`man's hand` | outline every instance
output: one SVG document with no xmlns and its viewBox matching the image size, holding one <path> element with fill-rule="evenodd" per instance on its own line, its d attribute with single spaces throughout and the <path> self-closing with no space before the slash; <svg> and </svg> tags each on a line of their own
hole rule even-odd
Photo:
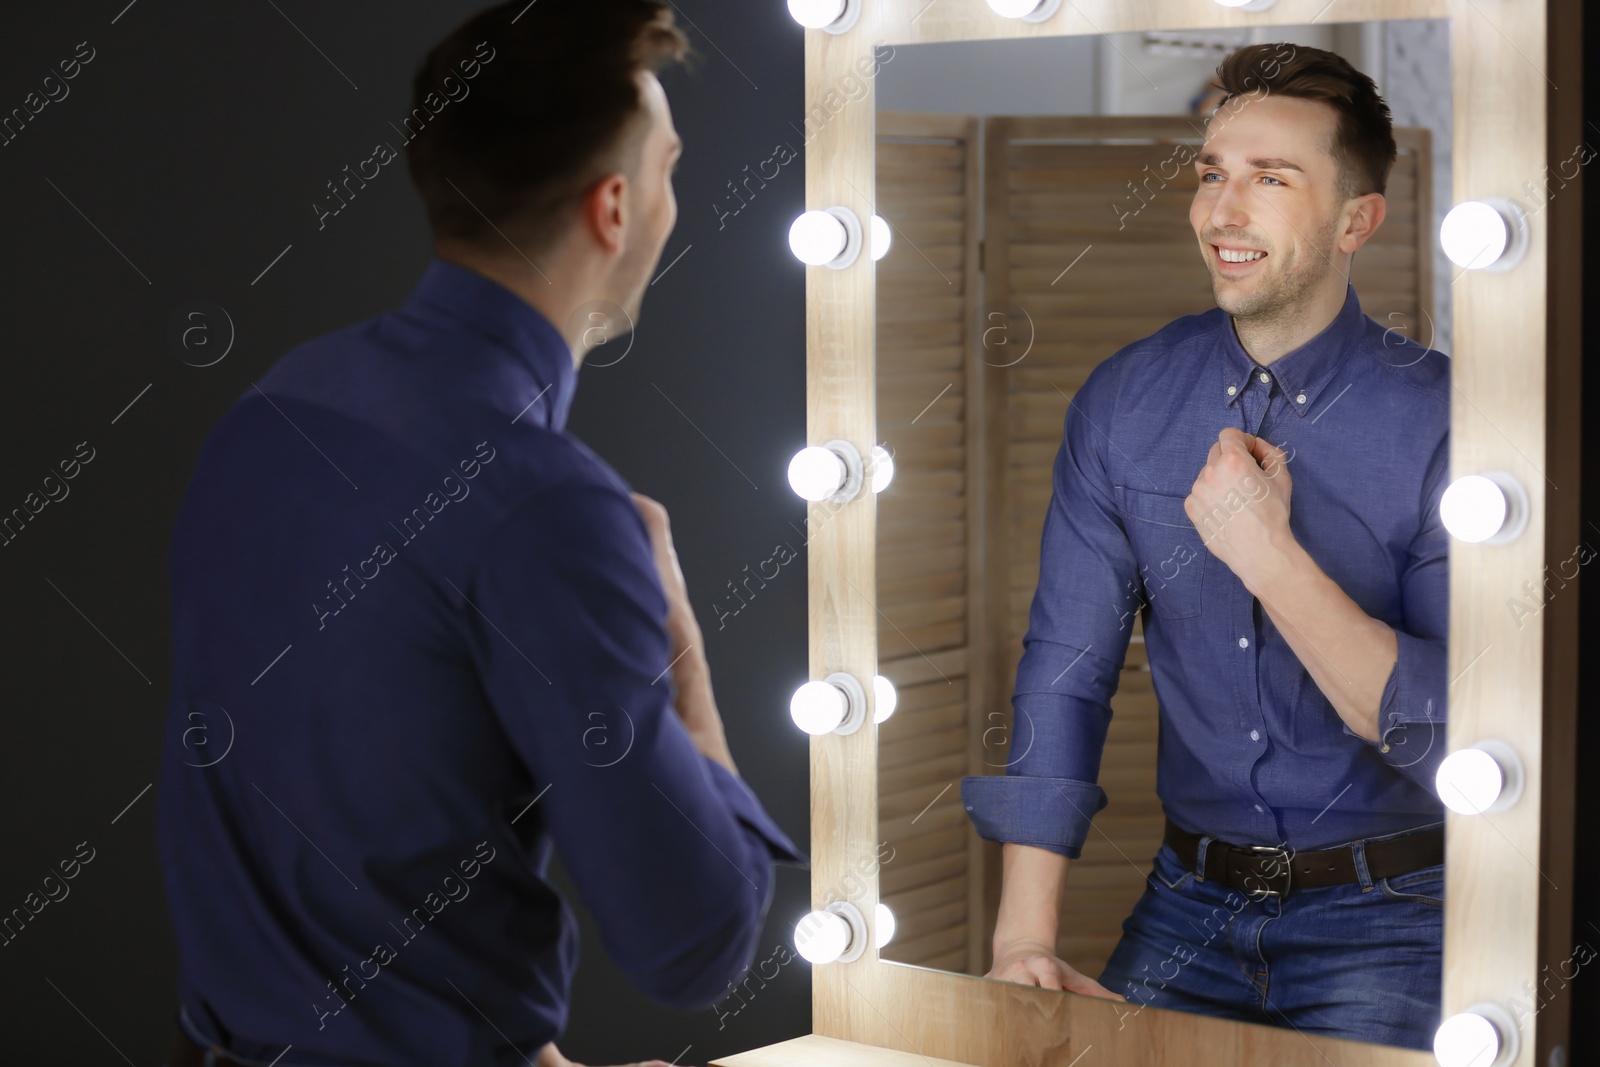
<svg viewBox="0 0 1600 1067">
<path fill-rule="evenodd" d="M 541 1050 L 536 1062 L 536 1067 L 586 1067 L 568 1059 L 560 1052 L 554 1042 L 545 1045 Z M 682 1067 L 682 1065 L 674 1065 L 658 1059 L 625 1065 L 621 1067 Z"/>
<path fill-rule="evenodd" d="M 631 496 L 647 528 L 655 563 L 668 604 L 666 625 L 672 645 L 669 663 L 676 692 L 676 709 L 697 749 L 723 765 L 734 774 L 738 773 L 727 745 L 722 722 L 715 703 L 700 629 L 689 602 L 684 577 L 672 542 L 668 514 L 663 504 L 635 491 Z"/>
<path fill-rule="evenodd" d="M 1248 588 L 1273 569 L 1294 539 L 1289 527 L 1291 480 L 1287 467 L 1289 455 L 1268 441 L 1231 427 L 1222 429 L 1185 501 L 1185 511 L 1213 555 L 1232 569 Z"/>
<path fill-rule="evenodd" d="M 668 603 L 667 628 L 673 643 L 671 659 L 676 660 L 687 648 L 699 646 L 701 633 L 692 609 L 689 604 L 685 581 L 672 540 L 668 514 L 664 506 L 655 500 L 634 491 L 631 496 L 647 528 L 658 574 Z"/>
<path fill-rule="evenodd" d="M 1053 948 L 1038 941 L 1023 940 L 996 947 L 994 965 L 984 976 L 1024 985 L 1070 992 L 1125 1002 L 1127 998 L 1108 990 L 1097 981 L 1082 974 L 1055 955 Z"/>
</svg>

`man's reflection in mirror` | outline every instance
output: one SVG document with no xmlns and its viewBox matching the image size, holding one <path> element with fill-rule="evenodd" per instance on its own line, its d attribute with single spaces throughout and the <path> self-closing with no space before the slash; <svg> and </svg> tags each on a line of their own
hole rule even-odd
<svg viewBox="0 0 1600 1067">
<path fill-rule="evenodd" d="M 1124 1015 L 1153 1006 L 1297 1028 L 1301 1031 L 1427 1049 L 1440 1017 L 1444 809 L 1431 784 L 1445 750 L 1447 543 L 1437 504 L 1448 477 L 1449 360 L 1366 317 L 1349 278 L 1352 259 L 1385 220 L 1385 184 L 1397 152 L 1388 109 L 1372 80 L 1337 54 L 1301 45 L 1267 43 L 1237 49 L 1217 69 L 1223 100 L 1207 117 L 1190 220 L 1217 305 L 1125 346 L 1094 369 L 1068 407 L 1041 544 L 1041 566 L 1012 701 L 1017 733 L 1034 741 L 1003 775 L 964 778 L 962 800 L 980 835 L 1006 844 L 991 977 L 1125 1000 Z M 1097 781 L 1113 696 L 1136 616 L 1142 621 L 1160 717 L 1157 786 L 1167 824 L 1147 885 L 1099 979 L 1079 973 L 1056 955 L 1059 906 L 1067 875 L 1107 798 Z"/>
</svg>

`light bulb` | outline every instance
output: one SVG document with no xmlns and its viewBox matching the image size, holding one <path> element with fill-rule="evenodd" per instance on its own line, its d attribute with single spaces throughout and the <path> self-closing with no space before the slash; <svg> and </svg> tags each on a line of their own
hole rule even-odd
<svg viewBox="0 0 1600 1067">
<path fill-rule="evenodd" d="M 805 500 L 816 502 L 827 500 L 843 503 L 857 495 L 863 485 L 863 466 L 860 453 L 850 442 L 837 439 L 820 446 L 809 446 L 798 451 L 791 459 L 788 469 L 788 478 L 792 489 Z"/>
<path fill-rule="evenodd" d="M 825 964 L 834 962 L 840 958 L 850 946 L 851 938 L 850 924 L 841 914 L 827 910 L 810 912 L 796 924 L 794 938 L 796 949 L 802 957 L 814 964 Z"/>
<path fill-rule="evenodd" d="M 812 210 L 805 212 L 795 219 L 789 233 L 789 244 L 794 255 L 807 265 L 821 265 L 833 259 L 844 250 L 848 238 L 843 222 L 826 211 Z"/>
<path fill-rule="evenodd" d="M 1262 11 L 1272 7 L 1276 0 L 1215 0 L 1220 6 L 1247 11 Z"/>
<path fill-rule="evenodd" d="M 794 255 L 808 265 L 843 269 L 855 261 L 861 248 L 861 225 L 854 212 L 842 206 L 837 206 L 824 210 L 808 210 L 794 220 L 789 231 L 789 244 Z"/>
<path fill-rule="evenodd" d="M 1465 269 L 1507 270 L 1519 263 L 1527 245 L 1527 226 L 1520 206 L 1511 201 L 1497 198 L 1485 201 L 1467 201 L 1453 207 L 1442 222 L 1439 234 L 1441 248 L 1452 262 Z"/>
<path fill-rule="evenodd" d="M 989 6 L 995 13 L 1004 17 L 1019 19 L 1029 22 L 1041 22 L 1047 19 L 1059 9 L 1061 0 L 987 0 Z"/>
<path fill-rule="evenodd" d="M 1516 1060 L 1519 1050 L 1518 1028 L 1509 1012 L 1496 1003 L 1486 1002 L 1473 1005 L 1468 1011 L 1453 1015 L 1444 1020 L 1436 1032 L 1433 1044 L 1436 1060 L 1443 1067 L 1505 1067 Z"/>
<path fill-rule="evenodd" d="M 1449 533 L 1459 540 L 1471 543 L 1506 543 L 1518 537 L 1526 527 L 1529 509 L 1526 492 L 1515 477 L 1504 471 L 1490 471 L 1482 474 L 1466 475 L 1453 481 L 1442 494 L 1439 507 L 1441 521 Z"/>
<path fill-rule="evenodd" d="M 843 15 L 846 7 L 845 0 L 788 0 L 787 6 L 791 15 L 798 23 L 807 28 L 820 29 L 834 22 Z"/>
<path fill-rule="evenodd" d="M 875 947 L 880 950 L 892 940 L 896 929 L 895 917 L 888 906 L 880 902 L 875 907 L 874 935 Z"/>
<path fill-rule="evenodd" d="M 833 672 L 822 680 L 803 683 L 792 695 L 790 703 L 791 717 L 797 726 L 808 734 L 818 736 L 830 733 L 849 734 L 855 732 L 864 723 L 866 698 L 864 690 L 854 676 L 844 672 Z"/>
<path fill-rule="evenodd" d="M 892 239 L 891 229 L 887 223 L 880 215 L 874 214 L 870 221 L 870 240 L 871 256 L 873 260 L 881 260 L 891 247 Z"/>
<path fill-rule="evenodd" d="M 844 459 L 828 448 L 821 446 L 808 446 L 795 454 L 788 467 L 788 477 L 792 488 L 800 497 L 814 502 L 824 500 L 839 490 L 846 478 L 846 464 Z"/>
<path fill-rule="evenodd" d="M 1509 808 L 1520 797 L 1522 789 L 1522 766 L 1514 749 L 1502 742 L 1489 739 L 1451 753 L 1440 764 L 1435 777 L 1435 789 L 1442 802 L 1458 813 L 1472 815 Z"/>
<path fill-rule="evenodd" d="M 871 479 L 871 488 L 874 493 L 882 492 L 892 481 L 894 474 L 894 463 L 892 455 L 882 445 L 874 445 L 870 453 L 872 462 Z"/>
<path fill-rule="evenodd" d="M 791 697 L 790 708 L 791 717 L 799 728 L 811 735 L 818 736 L 831 732 L 845 722 L 849 709 L 847 695 L 839 688 L 825 681 L 808 681 L 799 687 Z"/>
<path fill-rule="evenodd" d="M 880 674 L 874 676 L 874 723 L 881 723 L 889 718 L 893 713 L 897 705 L 897 691 L 891 680 Z"/>
<path fill-rule="evenodd" d="M 792 17 L 803 26 L 812 29 L 822 29 L 835 34 L 844 32 L 852 27 L 858 19 L 860 11 L 860 0 L 788 0 L 788 9 Z"/>
<path fill-rule="evenodd" d="M 825 909 L 812 911 L 800 920 L 795 927 L 795 945 L 801 956 L 813 963 L 851 962 L 863 956 L 867 939 L 866 920 L 858 907 L 846 900 L 836 900 L 828 904 Z"/>
</svg>

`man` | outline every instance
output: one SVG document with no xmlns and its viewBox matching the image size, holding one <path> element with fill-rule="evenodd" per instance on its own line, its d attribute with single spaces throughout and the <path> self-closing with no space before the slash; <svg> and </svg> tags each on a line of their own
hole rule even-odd
<svg viewBox="0 0 1600 1067">
<path fill-rule="evenodd" d="M 1449 359 L 1369 320 L 1347 280 L 1352 258 L 1383 221 L 1385 180 L 1396 154 L 1387 108 L 1370 80 L 1334 53 L 1267 43 L 1239 49 L 1218 68 L 1227 99 L 1208 121 L 1190 217 L 1219 305 L 1124 348 L 1094 369 L 1069 405 L 1042 542 L 1041 570 L 1015 686 L 1016 736 L 1032 742 L 1002 776 L 965 778 L 962 797 L 981 836 L 1007 843 L 991 976 L 1128 1001 L 1124 1016 L 1151 1005 L 1297 1027 L 1302 1031 L 1429 1048 L 1441 994 L 1443 809 L 1431 781 L 1445 750 L 1447 543 L 1437 512 L 1448 471 Z M 1056 958 L 1057 912 L 1066 872 L 1107 798 L 1095 781 L 1134 613 L 1140 613 L 1161 717 L 1157 786 L 1168 824 L 1149 884 L 1098 982 Z"/>
<path fill-rule="evenodd" d="M 430 53 L 417 74 L 407 162 L 434 229 L 436 256 L 401 309 L 297 347 L 248 390 L 208 438 L 176 525 L 172 555 L 176 664 L 159 799 L 161 856 L 180 953 L 180 1062 L 280 1064 L 566 1065 L 554 1042 L 564 1029 L 577 950 L 576 920 L 545 874 L 557 849 L 615 962 L 649 996 L 672 1007 L 710 1006 L 750 964 L 773 890 L 773 862 L 806 863 L 736 773 L 713 696 L 704 650 L 662 510 L 564 429 L 582 359 L 607 322 L 633 321 L 677 214 L 670 174 L 681 147 L 656 70 L 687 48 L 661 0 L 515 0 L 472 17 Z"/>
</svg>

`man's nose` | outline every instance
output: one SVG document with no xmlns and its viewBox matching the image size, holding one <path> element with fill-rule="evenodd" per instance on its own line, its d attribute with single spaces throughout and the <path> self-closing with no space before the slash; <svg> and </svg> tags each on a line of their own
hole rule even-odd
<svg viewBox="0 0 1600 1067">
<path fill-rule="evenodd" d="M 1210 218 L 1213 227 L 1219 230 L 1242 229 L 1248 225 L 1249 217 L 1246 201 L 1246 194 L 1234 182 L 1228 182 L 1212 202 Z"/>
</svg>

